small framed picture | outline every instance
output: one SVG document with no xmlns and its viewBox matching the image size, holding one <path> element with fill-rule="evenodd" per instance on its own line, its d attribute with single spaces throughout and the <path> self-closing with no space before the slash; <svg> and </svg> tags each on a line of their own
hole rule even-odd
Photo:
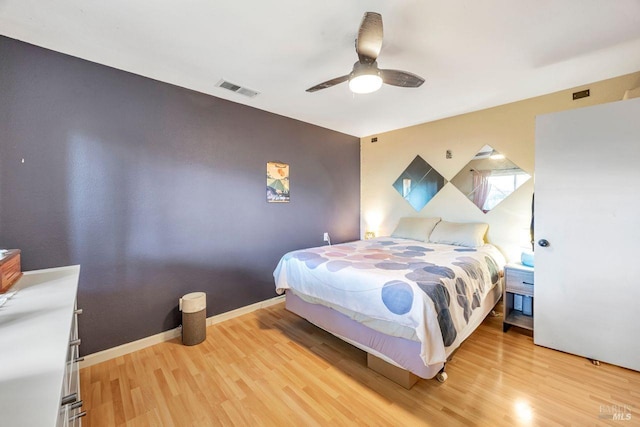
<svg viewBox="0 0 640 427">
<path fill-rule="evenodd" d="M 289 170 L 289 164 L 278 162 L 267 162 L 267 202 L 272 203 L 285 203 L 290 201 Z"/>
</svg>

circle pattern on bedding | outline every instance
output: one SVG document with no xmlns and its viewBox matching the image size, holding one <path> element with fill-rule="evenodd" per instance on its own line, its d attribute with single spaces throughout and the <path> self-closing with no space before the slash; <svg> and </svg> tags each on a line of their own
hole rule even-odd
<svg viewBox="0 0 640 427">
<path fill-rule="evenodd" d="M 409 312 L 413 303 L 413 290 L 409 284 L 398 280 L 394 280 L 386 283 L 383 287 L 381 293 L 382 300 L 386 307 L 393 313 L 399 315 L 405 314 Z"/>
</svg>

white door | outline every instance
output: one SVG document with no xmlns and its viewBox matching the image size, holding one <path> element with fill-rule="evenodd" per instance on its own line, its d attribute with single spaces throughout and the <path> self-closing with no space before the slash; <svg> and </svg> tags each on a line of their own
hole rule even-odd
<svg viewBox="0 0 640 427">
<path fill-rule="evenodd" d="M 539 116 L 536 122 L 535 207 L 535 242 L 534 340 L 536 344 L 640 371 L 640 98 Z M 538 244 L 543 238 L 550 244 L 544 248 Z"/>
</svg>

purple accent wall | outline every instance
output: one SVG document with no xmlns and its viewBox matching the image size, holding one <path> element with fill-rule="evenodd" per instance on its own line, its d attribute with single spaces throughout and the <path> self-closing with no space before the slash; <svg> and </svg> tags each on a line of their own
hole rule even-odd
<svg viewBox="0 0 640 427">
<path fill-rule="evenodd" d="M 81 273 L 78 301 L 84 312 L 80 319 L 81 353 L 88 354 L 171 329 L 180 324 L 177 298 L 191 291 L 207 291 L 208 317 L 275 296 L 272 272 L 281 256 L 289 250 L 322 245 L 322 233 L 329 230 L 333 243 L 359 238 L 360 155 L 358 138 L 40 48 L 0 36 L 0 247 L 22 248 L 24 271 L 80 263 Z M 290 163 L 291 203 L 266 203 L 266 161 Z"/>
</svg>

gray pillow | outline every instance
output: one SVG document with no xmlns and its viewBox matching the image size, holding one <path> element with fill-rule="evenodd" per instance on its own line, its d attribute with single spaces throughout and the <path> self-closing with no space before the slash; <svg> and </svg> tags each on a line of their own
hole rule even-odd
<svg viewBox="0 0 640 427">
<path fill-rule="evenodd" d="M 441 218 L 437 217 L 433 218 L 421 217 L 404 217 L 399 219 L 399 223 L 391 235 L 391 237 L 410 239 L 420 241 L 427 242 L 432 231 Z"/>
<path fill-rule="evenodd" d="M 484 237 L 488 229 L 488 224 L 484 223 L 458 223 L 441 221 L 434 228 L 429 238 L 430 243 L 438 243 L 469 247 L 477 247 L 484 245 Z"/>
</svg>

